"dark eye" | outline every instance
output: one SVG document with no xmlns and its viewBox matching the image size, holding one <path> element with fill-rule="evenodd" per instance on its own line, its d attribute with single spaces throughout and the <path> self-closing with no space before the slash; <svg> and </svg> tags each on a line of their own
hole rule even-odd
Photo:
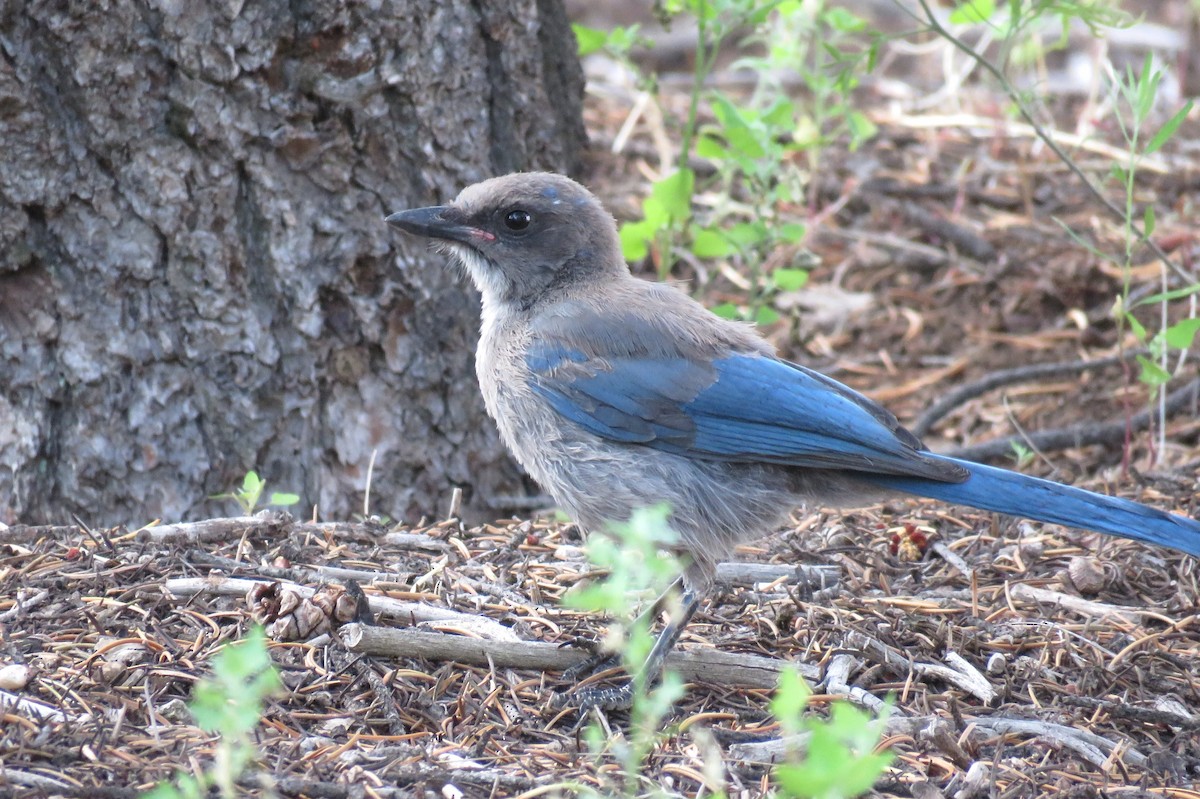
<svg viewBox="0 0 1200 799">
<path fill-rule="evenodd" d="M 519 209 L 515 209 L 508 212 L 504 218 L 504 224 L 510 230 L 516 232 L 521 232 L 528 228 L 532 221 L 531 215 L 526 211 Z"/>
</svg>

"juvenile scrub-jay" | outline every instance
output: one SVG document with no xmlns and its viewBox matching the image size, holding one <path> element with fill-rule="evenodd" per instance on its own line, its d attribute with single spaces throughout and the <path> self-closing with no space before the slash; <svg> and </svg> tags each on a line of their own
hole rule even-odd
<svg viewBox="0 0 1200 799">
<path fill-rule="evenodd" d="M 682 612 L 661 633 L 646 667 L 656 671 L 712 581 L 716 564 L 739 542 L 764 535 L 781 525 L 794 507 L 804 503 L 855 505 L 896 491 L 1133 539 L 1200 555 L 1200 522 L 1135 503 L 993 467 L 932 454 L 884 408 L 840 383 L 804 367 L 781 360 L 751 327 L 717 317 L 677 288 L 632 277 L 624 261 L 614 221 L 590 192 L 565 176 L 523 172 L 489 180 L 464 189 L 450 205 L 396 212 L 385 221 L 411 234 L 426 237 L 458 259 L 482 294 L 482 328 L 475 364 L 485 403 L 504 441 L 528 473 L 585 529 L 598 530 L 608 521 L 626 521 L 635 509 L 666 502 L 689 564 L 683 579 Z M 589 704 L 620 702 L 617 694 L 586 700 Z"/>
</svg>

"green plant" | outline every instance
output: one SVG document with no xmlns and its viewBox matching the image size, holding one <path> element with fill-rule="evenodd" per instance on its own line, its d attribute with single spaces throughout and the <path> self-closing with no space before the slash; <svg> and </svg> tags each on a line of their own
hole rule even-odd
<svg viewBox="0 0 1200 799">
<path fill-rule="evenodd" d="M 245 475 L 241 488 L 224 494 L 212 495 L 211 499 L 231 499 L 236 502 L 244 514 L 249 515 L 253 513 L 258 506 L 264 492 L 266 484 L 255 471 L 251 470 Z M 268 496 L 266 505 L 271 506 L 285 507 L 298 503 L 301 499 L 297 494 L 291 493 L 274 492 Z"/>
<path fill-rule="evenodd" d="M 578 24 L 572 24 L 572 29 L 576 37 L 578 55 L 582 57 L 604 50 L 611 56 L 625 63 L 629 63 L 629 51 L 641 40 L 638 34 L 640 26 L 636 25 L 615 27 L 607 32 Z"/>
<path fill-rule="evenodd" d="M 779 319 L 770 304 L 776 292 L 797 290 L 807 277 L 806 270 L 782 259 L 770 270 L 771 257 L 783 247 L 796 249 L 805 237 L 803 197 L 820 162 L 821 149 L 837 137 L 848 136 L 851 148 L 875 133 L 873 125 L 848 102 L 860 72 L 873 66 L 879 37 L 866 36 L 865 23 L 843 8 L 831 8 L 822 0 L 677 0 L 663 4 L 667 17 L 691 16 L 697 24 L 697 41 L 687 115 L 680 123 L 678 162 L 654 185 L 643 203 L 641 218 L 621 225 L 620 233 L 625 259 L 635 262 L 650 257 L 662 279 L 668 276 L 679 257 L 733 261 L 734 270 L 745 277 L 746 302 L 724 303 L 715 309 L 720 315 L 768 324 Z M 742 43 L 743 52 L 761 51 L 762 55 L 744 55 L 736 65 L 754 72 L 759 84 L 748 98 L 706 87 L 722 46 L 733 33 L 748 28 L 754 32 Z M 713 199 L 710 212 L 698 214 L 693 206 L 698 189 L 696 173 L 687 165 L 693 154 L 715 165 L 717 175 L 702 188 Z M 791 101 L 778 75 L 797 75 L 808 91 L 808 101 Z M 604 40 L 592 31 L 580 44 L 595 47 Z M 805 155 L 807 170 L 796 161 L 799 154 Z"/>
<path fill-rule="evenodd" d="M 776 134 L 786 143 L 779 166 L 786 166 L 787 156 L 794 151 L 804 153 L 809 164 L 807 185 L 814 187 L 812 179 L 819 169 L 821 153 L 829 144 L 844 138 L 852 151 L 877 133 L 875 125 L 851 103 L 852 93 L 859 83 L 860 76 L 874 69 L 883 36 L 869 31 L 865 21 L 842 6 L 833 6 L 824 0 L 782 0 L 746 43 L 762 47 L 764 55 L 741 58 L 735 65 L 752 70 L 757 77 L 754 93 L 746 105 L 752 109 L 764 109 L 786 126 Z M 738 162 L 743 173 L 764 188 L 778 171 L 769 156 L 764 164 Z M 783 82 L 785 76 L 796 76 L 805 89 L 801 100 L 780 102 L 779 98 L 794 95 Z M 815 192 L 809 204 L 815 209 Z M 799 189 L 799 181 L 787 190 Z"/>
<path fill-rule="evenodd" d="M 805 737 L 806 744 L 803 756 L 794 753 L 789 762 L 777 767 L 774 772 L 781 796 L 799 799 L 849 799 L 867 792 L 885 771 L 894 757 L 890 752 L 877 752 L 886 724 L 887 712 L 876 718 L 847 702 L 836 702 L 831 706 L 829 719 L 824 720 L 804 715 L 812 692 L 794 669 L 786 669 L 781 673 L 777 692 L 771 703 L 771 710 L 786 735 Z"/>
<path fill-rule="evenodd" d="M 1023 469 L 1033 461 L 1035 452 L 1027 446 L 1015 440 L 1011 444 L 1012 453 L 1011 456 L 1015 462 L 1015 466 L 1019 470 Z"/>
<path fill-rule="evenodd" d="M 603 729 L 594 722 L 583 733 L 590 749 L 599 756 L 613 755 L 620 766 L 620 785 L 613 788 L 628 797 L 639 796 L 638 783 L 646 759 L 663 735 L 662 722 L 683 693 L 683 683 L 675 673 L 665 670 L 658 685 L 653 688 L 642 666 L 654 642 L 650 629 L 651 620 L 635 612 L 645 599 L 651 601 L 672 584 L 681 571 L 677 558 L 666 554 L 676 538 L 668 523 L 669 511 L 664 505 L 637 511 L 627 524 L 613 524 L 610 535 L 591 536 L 587 548 L 590 561 L 608 572 L 607 577 L 586 587 L 570 591 L 563 602 L 570 607 L 591 612 L 603 612 L 622 619 L 638 617 L 630 624 L 616 623 L 610 627 L 606 648 L 621 654 L 621 662 L 631 677 L 633 694 L 628 731 L 624 736 L 606 740 Z"/>
<path fill-rule="evenodd" d="M 1106 27 L 1130 24 L 1130 16 L 1102 0 L 1011 0 L 1000 7 L 992 0 L 972 0 L 960 3 L 949 19 L 951 25 L 984 23 L 999 34 L 1002 44 L 1001 57 L 994 63 L 940 22 L 926 0 L 917 0 L 927 28 L 967 56 L 992 76 L 1012 101 L 1014 109 L 1102 207 L 1123 225 L 1124 252 L 1118 255 L 1103 252 L 1059 222 L 1075 240 L 1092 253 L 1120 265 L 1124 275 L 1123 288 L 1113 310 L 1120 326 L 1128 325 L 1136 338 L 1150 349 L 1149 356 L 1138 356 L 1141 381 L 1152 389 L 1162 408 L 1166 398 L 1159 388 L 1171 379 L 1170 356 L 1177 353 L 1176 369 L 1186 361 L 1200 325 L 1195 300 L 1200 284 L 1173 261 L 1152 238 L 1156 221 L 1152 205 L 1139 212 L 1135 196 L 1136 176 L 1145 158 L 1166 144 L 1192 109 L 1190 101 L 1169 117 L 1148 140 L 1145 135 L 1158 95 L 1162 73 L 1154 68 L 1149 54 L 1138 73 L 1131 68 L 1113 76 L 1114 114 L 1126 143 L 1125 163 L 1115 163 L 1109 173 L 1121 186 L 1122 203 L 1112 202 L 1038 121 L 1030 96 L 1017 91 L 1003 72 L 1009 53 L 1047 18 L 1058 18 L 1063 28 L 1059 43 L 1065 43 L 1069 22 L 1079 20 L 1096 36 Z M 1146 246 L 1162 264 L 1162 292 L 1131 302 L 1132 267 L 1136 247 Z M 1153 334 L 1131 313 L 1138 307 L 1158 305 L 1158 330 Z M 1170 323 L 1169 303 L 1188 297 L 1190 305 L 1185 320 Z M 1183 286 L 1169 290 L 1168 282 L 1173 272 Z M 1159 422 L 1159 444 L 1162 448 L 1165 424 Z"/>
<path fill-rule="evenodd" d="M 1163 72 L 1155 69 L 1148 53 L 1141 70 L 1137 73 L 1129 66 L 1123 75 L 1115 76 L 1113 89 L 1117 99 L 1114 115 L 1127 145 L 1125 164 L 1114 163 L 1110 174 L 1123 190 L 1124 251 L 1117 261 L 1122 267 L 1124 277 L 1118 319 L 1128 324 L 1138 340 L 1150 350 L 1149 356 L 1138 355 L 1142 382 L 1156 389 L 1171 380 L 1168 361 L 1171 349 L 1185 351 L 1189 349 L 1200 326 L 1200 320 L 1193 316 L 1171 325 L 1168 314 L 1169 302 L 1200 292 L 1200 284 L 1193 283 L 1173 292 L 1167 289 L 1169 274 L 1165 269 L 1160 272 L 1164 289 L 1161 293 L 1130 303 L 1130 293 L 1135 250 L 1141 240 L 1153 234 L 1156 222 L 1153 205 L 1148 203 L 1139 216 L 1137 209 L 1136 176 L 1142 161 L 1169 141 L 1192 108 L 1191 100 L 1159 127 L 1149 141 L 1145 141 L 1145 130 L 1153 112 Z M 1159 305 L 1160 329 L 1151 337 L 1133 313 L 1136 308 Z M 1136 230 L 1140 215 L 1142 230 Z"/>
<path fill-rule="evenodd" d="M 265 701 L 281 689 L 282 684 L 270 658 L 265 634 L 261 626 L 255 626 L 243 640 L 224 647 L 213 660 L 212 674 L 196 684 L 189 709 L 200 728 L 217 736 L 211 769 L 199 775 L 177 774 L 173 783 L 162 783 L 145 795 L 143 799 L 200 799 L 211 796 L 211 789 L 216 788 L 219 796 L 230 799 L 238 795 L 236 783 L 254 758 L 256 751 L 252 736 L 260 722 Z"/>
<path fill-rule="evenodd" d="M 875 718 L 847 703 L 834 703 L 829 720 L 804 717 L 811 691 L 793 669 L 783 671 L 770 708 L 785 734 L 806 739 L 806 755 L 794 757 L 776 770 L 779 795 L 799 799 L 848 799 L 869 790 L 892 760 L 890 753 L 876 753 L 887 716 Z M 676 538 L 668 523 L 669 509 L 661 506 L 638 511 L 627 524 L 613 526 L 611 535 L 593 536 L 588 543 L 588 560 L 609 573 L 604 579 L 568 593 L 563 603 L 576 609 L 610 614 L 618 618 L 633 618 L 639 607 L 666 589 L 681 572 L 676 558 L 666 555 Z M 674 704 L 683 696 L 683 685 L 676 674 L 665 672 L 659 687 L 651 688 L 641 667 L 653 643 L 648 619 L 641 615 L 630 625 L 614 624 L 605 647 L 621 654 L 621 662 L 632 677 L 634 690 L 627 733 L 608 740 L 598 723 L 589 724 L 583 735 L 596 757 L 614 756 L 619 765 L 619 785 L 607 786 L 604 793 L 577 785 L 571 788 L 585 796 L 672 796 L 660 788 L 642 789 L 645 762 L 657 743 L 671 733 L 663 725 Z M 707 795 L 718 797 L 725 795 L 718 791 Z"/>
</svg>

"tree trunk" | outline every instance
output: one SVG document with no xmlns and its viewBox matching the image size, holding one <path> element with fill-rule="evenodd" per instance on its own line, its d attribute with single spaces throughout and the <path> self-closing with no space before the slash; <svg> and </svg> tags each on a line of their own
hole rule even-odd
<svg viewBox="0 0 1200 799">
<path fill-rule="evenodd" d="M 96 0 L 5 0 L 0 15 L 0 472 L 0 522 L 140 523 L 226 513 L 231 504 L 210 499 L 255 468 L 275 490 L 294 491 L 325 518 L 360 513 L 372 454 L 371 512 L 406 518 L 443 512 L 452 486 L 466 487 L 468 507 L 485 513 L 490 497 L 521 492 L 526 487 L 484 414 L 472 370 L 478 298 L 437 256 L 388 229 L 381 219 L 390 211 L 445 201 L 470 182 L 520 169 L 574 170 L 584 137 L 580 113 L 582 77 L 560 0 Z"/>
</svg>

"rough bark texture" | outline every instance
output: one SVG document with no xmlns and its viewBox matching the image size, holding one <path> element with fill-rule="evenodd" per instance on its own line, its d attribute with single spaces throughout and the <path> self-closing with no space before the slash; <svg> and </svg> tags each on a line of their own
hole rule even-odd
<svg viewBox="0 0 1200 799">
<path fill-rule="evenodd" d="M 584 136 L 580 119 L 582 79 L 560 0 L 282 0 L 54 2 L 4 0 L 0 17 L 0 474 L 0 521 L 118 523 L 194 517 L 232 509 L 208 499 L 256 468 L 275 489 L 296 491 L 329 518 L 359 511 L 373 450 L 372 511 L 402 518 L 441 511 L 452 486 L 467 486 L 468 507 L 481 511 L 491 497 L 521 491 L 523 483 L 482 411 L 472 369 L 478 300 L 438 257 L 381 223 L 388 211 L 443 201 L 474 180 L 518 169 L 573 170 Z"/>
</svg>

